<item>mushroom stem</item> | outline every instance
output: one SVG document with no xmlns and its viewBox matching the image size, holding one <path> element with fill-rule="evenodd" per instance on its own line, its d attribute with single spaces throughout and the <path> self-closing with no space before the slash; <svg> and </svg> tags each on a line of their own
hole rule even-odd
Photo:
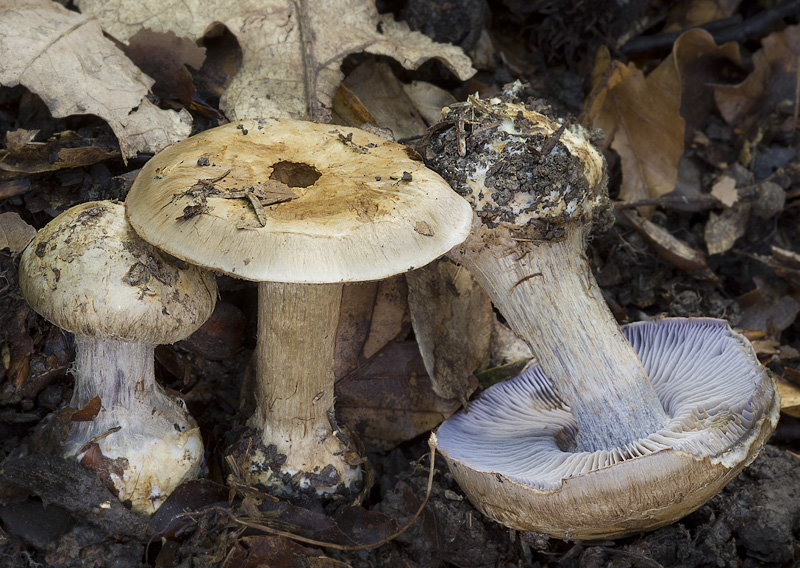
<svg viewBox="0 0 800 568">
<path fill-rule="evenodd" d="M 70 404 L 72 408 L 81 409 L 96 396 L 100 398 L 101 410 L 91 420 L 72 422 L 63 449 L 64 456 L 76 458 L 89 466 L 103 470 L 96 454 L 88 451 L 92 442 L 96 443 L 103 457 L 109 460 L 125 459 L 126 466 L 108 472 L 110 488 L 118 493 L 120 499 L 131 501 L 134 513 L 151 515 L 168 496 L 172 489 L 184 481 L 196 477 L 202 461 L 202 442 L 197 425 L 180 400 L 168 395 L 156 381 L 154 371 L 154 345 L 94 338 L 76 334 L 75 385 Z"/>
<path fill-rule="evenodd" d="M 359 477 L 358 468 L 348 465 L 343 456 L 348 447 L 334 435 L 334 373 L 335 343 L 343 284 L 296 284 L 261 282 L 259 286 L 259 304 L 256 394 L 257 408 L 248 425 L 261 431 L 261 439 L 266 447 L 274 444 L 278 453 L 287 457 L 280 470 L 290 473 L 317 473 L 329 478 L 339 477 L 347 485 Z"/>
<path fill-rule="evenodd" d="M 574 450 L 583 451 L 620 448 L 663 428 L 668 418 L 635 352 L 625 338 L 602 296 L 583 251 L 587 229 L 587 225 L 567 224 L 562 240 L 528 241 L 513 239 L 509 231 L 500 227 L 491 230 L 478 223 L 469 240 L 449 253 L 450 257 L 467 268 L 483 286 L 514 331 L 529 343 L 541 366 L 571 410 L 578 427 Z"/>
<path fill-rule="evenodd" d="M 150 345 L 94 338 L 80 335 L 75 335 L 76 357 L 74 365 L 75 385 L 69 407 L 80 409 L 97 395 L 100 399 L 106 414 L 118 407 L 131 410 L 137 407 L 146 406 L 146 412 L 150 412 L 152 404 L 168 397 L 156 383 L 154 373 L 154 347 Z"/>
</svg>

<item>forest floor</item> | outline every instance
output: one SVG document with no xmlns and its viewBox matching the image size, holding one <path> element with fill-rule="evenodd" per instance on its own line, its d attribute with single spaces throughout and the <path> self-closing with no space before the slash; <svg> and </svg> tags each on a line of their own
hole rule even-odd
<svg viewBox="0 0 800 568">
<path fill-rule="evenodd" d="M 411 0 L 378 6 L 439 42 L 463 47 L 478 73 L 462 80 L 451 72 L 457 57 L 448 52 L 412 71 L 391 58 L 352 51 L 341 55 L 344 78 L 326 113 L 337 123 L 355 126 L 371 121 L 412 145 L 434 121 L 440 107 L 470 95 L 493 96 L 514 79 L 527 83 L 526 95 L 602 134 L 598 142 L 608 161 L 616 224 L 592 236 L 587 255 L 611 310 L 621 324 L 667 316 L 723 318 L 750 339 L 761 362 L 773 372 L 785 395 L 778 429 L 755 461 L 703 506 L 677 522 L 654 531 L 615 540 L 566 542 L 537 533 L 510 530 L 484 516 L 471 505 L 438 455 L 430 479 L 429 432 L 461 406 L 459 398 L 446 398 L 425 371 L 408 313 L 407 284 L 402 276 L 355 294 L 370 303 L 357 347 L 337 361 L 337 417 L 364 441 L 373 483 L 360 504 L 280 500 L 230 481 L 222 456 L 250 411 L 250 361 L 255 344 L 256 285 L 221 275 L 220 298 L 211 322 L 189 339 L 156 349 L 157 377 L 184 400 L 203 431 L 207 460 L 200 479 L 181 485 L 149 522 L 129 513 L 94 475 L 75 462 L 31 451 L 31 435 L 72 396 L 73 339 L 28 308 L 18 284 L 19 253 L 34 233 L 67 207 L 93 199 L 124 199 L 138 171 L 157 147 L 187 136 L 178 124 L 164 139 L 142 141 L 102 112 L 58 110 L 57 98 L 70 96 L 68 87 L 0 73 L 0 343 L 4 374 L 0 379 L 0 566 L 17 567 L 403 567 L 788 567 L 800 564 L 800 395 L 800 194 L 798 111 L 800 107 L 800 3 L 791 1 L 658 0 L 545 2 L 460 0 L 427 4 Z M 107 13 L 97 19 L 136 65 L 157 79 L 146 98 L 159 113 L 189 113 L 193 119 L 192 134 L 223 123 L 239 109 L 226 92 L 238 70 L 250 72 L 252 36 L 218 27 L 204 35 L 137 40 L 107 22 Z M 496 379 L 498 363 L 514 362 L 491 353 L 459 391 L 460 398 L 475 397 Z M 0 27 L 0 49 L 10 36 L 28 37 L 45 26 L 32 17 L 16 32 Z M 45 22 L 64 14 L 43 0 L 31 3 Z M 333 10 L 331 3 L 307 1 L 321 12 Z M 194 61 L 197 44 L 207 51 Z M 347 33 L 347 24 L 328 33 Z"/>
</svg>

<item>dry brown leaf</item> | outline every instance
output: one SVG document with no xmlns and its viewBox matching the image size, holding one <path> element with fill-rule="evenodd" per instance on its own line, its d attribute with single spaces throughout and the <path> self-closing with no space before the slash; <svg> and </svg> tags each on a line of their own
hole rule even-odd
<svg viewBox="0 0 800 568">
<path fill-rule="evenodd" d="M 780 400 L 781 411 L 795 417 L 800 418 L 800 388 L 782 379 L 777 379 L 776 384 Z"/>
<path fill-rule="evenodd" d="M 673 59 L 669 58 L 645 78 L 643 72 L 631 64 L 627 67 L 604 56 L 600 56 L 594 75 L 595 84 L 586 105 L 587 109 L 583 119 L 595 128 L 602 128 L 610 145 L 620 156 L 623 177 L 619 200 L 630 201 L 658 197 L 674 189 L 678 170 L 678 164 L 684 150 L 684 121 L 680 114 L 680 84 Z"/>
<path fill-rule="evenodd" d="M 726 207 L 731 207 L 738 199 L 738 193 L 736 189 L 736 183 L 735 179 L 729 176 L 724 176 L 714 183 L 711 190 L 711 195 L 717 199 Z"/>
<path fill-rule="evenodd" d="M 751 125 L 755 125 L 774 109 L 777 104 L 785 99 L 794 100 L 795 94 L 798 59 L 800 55 L 800 26 L 790 26 L 782 31 L 773 33 L 762 39 L 762 48 L 752 55 L 753 71 L 743 82 L 737 85 L 715 85 L 715 96 L 720 112 L 728 123 L 734 126 L 745 125 L 745 129 Z"/>
<path fill-rule="evenodd" d="M 750 204 L 740 204 L 723 211 L 719 214 L 712 212 L 705 226 L 704 237 L 709 255 L 718 254 L 731 250 L 736 240 L 745 234 L 750 212 Z"/>
<path fill-rule="evenodd" d="M 379 281 L 368 334 L 363 346 L 363 356 L 367 359 L 372 357 L 391 341 L 398 337 L 402 330 L 404 325 L 410 322 L 407 307 L 407 286 L 403 274 L 391 278 Z"/>
<path fill-rule="evenodd" d="M 40 131 L 36 130 L 17 129 L 15 130 L 6 132 L 6 151 L 13 153 L 30 143 Z"/>
<path fill-rule="evenodd" d="M 371 115 L 369 111 L 355 94 L 348 89 L 344 84 L 340 84 L 333 102 L 332 111 L 332 122 L 338 124 L 346 126 L 359 127 L 368 123 L 377 124 L 377 120 Z"/>
<path fill-rule="evenodd" d="M 760 277 L 753 277 L 757 287 L 737 298 L 737 301 L 743 309 L 740 327 L 751 330 L 761 330 L 768 334 L 776 335 L 791 326 L 800 314 L 800 301 L 786 292 L 775 282 L 765 280 Z"/>
<path fill-rule="evenodd" d="M 718 47 L 709 31 L 694 29 L 682 34 L 675 42 L 672 53 L 665 61 L 673 60 L 676 67 L 680 83 L 680 113 L 686 122 L 684 143 L 690 143 L 694 137 L 695 133 L 703 129 L 716 106 L 713 83 L 723 82 L 733 68 L 738 69 L 742 64 L 738 43 L 730 42 Z"/>
<path fill-rule="evenodd" d="M 456 102 L 456 98 L 447 91 L 431 83 L 423 81 L 414 81 L 407 84 L 403 84 L 403 88 L 406 94 L 413 102 L 421 115 L 428 125 L 433 125 L 440 121 L 442 117 L 442 109 Z"/>
<path fill-rule="evenodd" d="M 369 58 L 353 70 L 344 81 L 344 85 L 357 97 L 375 120 L 377 125 L 391 130 L 396 141 L 423 135 L 426 131 L 427 125 L 410 99 L 406 94 L 401 83 L 394 74 L 388 64 Z"/>
<path fill-rule="evenodd" d="M 0 170 L 9 172 L 28 173 L 37 173 L 67 168 L 72 168 L 92 165 L 107 159 L 119 156 L 119 143 L 112 135 L 103 135 L 97 138 L 86 138 L 73 131 L 65 131 L 55 134 L 45 142 L 31 142 L 15 149 L 0 150 Z"/>
<path fill-rule="evenodd" d="M 17 195 L 19 195 L 30 191 L 31 187 L 30 179 L 26 177 L 25 178 L 15 179 L 0 182 L 0 200 Z"/>
<path fill-rule="evenodd" d="M 461 407 L 459 402 L 439 397 L 433 390 L 418 348 L 414 341 L 391 342 L 363 367 L 336 384 L 336 405 L 337 419 L 358 435 L 370 449 L 384 451 L 392 448 L 401 442 L 415 437 L 435 427 Z M 473 378 L 471 389 L 477 388 L 477 381 Z"/>
<path fill-rule="evenodd" d="M 340 317 L 337 331 L 334 372 L 335 377 L 338 381 L 361 363 L 360 356 L 368 335 L 378 287 L 378 282 L 365 282 L 361 283 L 346 284 L 343 288 L 340 312 Z"/>
<path fill-rule="evenodd" d="M 434 427 L 459 408 L 460 402 L 441 398 L 434 392 L 416 342 L 401 340 L 411 331 L 407 311 L 407 289 L 403 275 L 386 280 L 346 285 L 343 290 L 336 344 L 335 373 L 336 380 L 337 412 L 340 421 L 358 434 L 367 444 L 376 449 L 390 449 L 400 442 L 414 437 Z M 466 393 L 476 389 L 477 380 L 467 377 Z"/>
<path fill-rule="evenodd" d="M 435 392 L 441 397 L 465 402 L 470 394 L 470 376 L 477 370 L 486 366 L 489 361 L 493 322 L 492 301 L 467 270 L 446 261 L 436 261 L 420 269 L 407 273 L 409 309 L 416 338 Z"/>
<path fill-rule="evenodd" d="M 126 55 L 143 71 L 156 81 L 153 86 L 153 93 L 162 98 L 176 97 L 185 106 L 189 106 L 195 91 L 192 76 L 186 65 L 196 70 L 200 69 L 205 59 L 205 48 L 199 47 L 193 42 L 185 38 L 179 38 L 172 32 L 158 33 L 143 27 L 132 37 L 125 49 Z"/>
<path fill-rule="evenodd" d="M 796 386 L 800 386 L 800 370 L 795 369 L 791 367 L 785 366 L 783 369 L 783 378 L 787 381 Z"/>
<path fill-rule="evenodd" d="M 15 212 L 5 212 L 0 215 L 0 250 L 7 248 L 14 254 L 21 252 L 34 237 L 36 236 L 37 232 L 35 228 L 27 223 Z"/>
<path fill-rule="evenodd" d="M 637 67 L 611 60 L 607 50 L 600 50 L 595 63 L 592 92 L 587 100 L 582 122 L 605 131 L 604 149 L 610 147 L 619 153 L 623 175 L 620 200 L 627 201 L 658 197 L 675 189 L 679 164 L 686 142 L 692 139 L 694 131 L 704 125 L 714 106 L 713 91 L 708 79 L 718 77 L 728 63 L 735 65 L 741 64 L 737 47 L 733 42 L 720 47 L 715 44 L 711 35 L 703 30 L 695 29 L 682 34 L 675 43 L 671 54 L 646 77 Z"/>
<path fill-rule="evenodd" d="M 241 538 L 226 557 L 226 563 L 230 566 L 236 566 L 240 568 L 259 568 L 271 566 L 280 566 L 284 568 L 348 568 L 349 564 L 337 561 L 323 555 L 320 550 L 303 546 L 289 539 L 278 536 L 262 535 L 250 535 Z"/>
<path fill-rule="evenodd" d="M 372 0 L 229 0 L 214 2 L 203 0 L 77 0 L 81 10 L 96 15 L 107 32 L 124 43 L 143 27 L 162 32 L 171 31 L 181 37 L 199 40 L 214 22 L 224 25 L 237 38 L 242 51 L 242 68 L 233 78 L 219 104 L 229 119 L 270 116 L 326 120 L 342 76 L 340 65 L 347 55 L 364 52 L 391 57 L 408 69 L 415 69 L 430 58 L 438 58 L 462 81 L 474 73 L 469 58 L 457 47 L 435 43 L 421 33 L 411 31 L 406 23 L 395 21 L 391 15 L 378 13 Z"/>
<path fill-rule="evenodd" d="M 689 2 L 680 2 L 673 4 L 664 27 L 664 32 L 672 32 L 708 23 L 717 20 L 730 17 L 735 13 L 742 0 L 693 0 Z"/>
<path fill-rule="evenodd" d="M 600 128 L 604 131 L 603 150 L 607 150 L 613 138 L 610 134 L 615 130 L 614 114 L 607 112 L 603 112 L 607 97 L 614 89 L 618 85 L 633 74 L 633 69 L 611 59 L 610 51 L 603 46 L 597 53 L 592 74 L 592 89 L 584 104 L 584 108 L 580 118 L 581 124 L 588 127 Z"/>
<path fill-rule="evenodd" d="M 721 286 L 719 279 L 709 267 L 704 254 L 676 237 L 659 225 L 641 217 L 634 211 L 621 211 L 620 214 L 647 240 L 659 256 L 676 267 L 694 276 L 708 280 L 717 286 Z"/>
<path fill-rule="evenodd" d="M 55 118 L 79 114 L 93 114 L 107 121 L 117 137 L 124 158 L 134 157 L 138 152 L 155 152 L 188 136 L 191 130 L 191 119 L 189 113 L 160 110 L 146 98 L 152 83 L 103 33 L 95 18 L 69 11 L 50 0 L 9 0 L 0 7 L 0 53 L 6 54 L 0 67 L 0 83 L 4 86 L 22 85 L 41 97 Z"/>
</svg>

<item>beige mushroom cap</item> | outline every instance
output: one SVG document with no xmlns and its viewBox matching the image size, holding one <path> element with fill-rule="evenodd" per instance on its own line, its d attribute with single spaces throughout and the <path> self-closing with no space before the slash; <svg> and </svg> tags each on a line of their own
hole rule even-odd
<svg viewBox="0 0 800 568">
<path fill-rule="evenodd" d="M 77 334 L 104 339 L 151 344 L 169 344 L 187 337 L 209 317 L 215 305 L 217 292 L 214 274 L 192 266 L 182 269 L 168 262 L 160 252 L 140 239 L 126 222 L 123 205 L 107 201 L 82 203 L 62 213 L 42 229 L 22 254 L 20 265 L 20 286 L 27 301 L 43 317 L 61 328 Z"/>
<path fill-rule="evenodd" d="M 326 283 L 374 280 L 423 266 L 465 240 L 472 222 L 472 208 L 408 148 L 358 129 L 286 119 L 245 120 L 208 130 L 164 150 L 143 167 L 125 202 L 130 223 L 145 240 L 182 259 L 248 280 L 296 283 Z M 286 197 L 290 191 L 298 197 L 272 205 L 269 198 L 258 200 L 255 194 Z"/>
</svg>

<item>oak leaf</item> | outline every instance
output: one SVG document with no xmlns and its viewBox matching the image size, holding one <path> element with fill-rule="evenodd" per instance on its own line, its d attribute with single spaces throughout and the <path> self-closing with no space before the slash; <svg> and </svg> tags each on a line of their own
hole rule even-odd
<svg viewBox="0 0 800 568">
<path fill-rule="evenodd" d="M 635 201 L 641 199 L 658 197 L 673 190 L 677 179 L 678 163 L 684 151 L 684 121 L 680 114 L 680 88 L 675 67 L 671 60 L 665 61 L 647 76 L 632 64 L 627 66 L 604 55 L 595 67 L 593 91 L 587 103 L 583 120 L 595 128 L 604 129 L 607 144 L 619 154 L 623 176 L 619 198 L 623 201 Z"/>
<path fill-rule="evenodd" d="M 202 38 L 213 24 L 222 24 L 237 38 L 242 52 L 242 68 L 232 79 L 220 101 L 221 110 L 231 119 L 271 116 L 327 121 L 334 96 L 343 76 L 339 66 L 347 55 L 365 52 L 392 57 L 406 68 L 415 69 L 430 58 L 440 59 L 459 79 L 466 79 L 474 73 L 469 59 L 458 47 L 436 43 L 420 33 L 411 31 L 406 23 L 395 21 L 391 15 L 379 14 L 372 0 L 227 0 L 216 2 L 200 0 L 77 0 L 81 10 L 95 15 L 103 25 L 104 30 L 124 43 L 144 26 L 158 32 L 172 31 L 179 36 L 195 40 Z"/>
<path fill-rule="evenodd" d="M 36 235 L 36 229 L 27 223 L 15 212 L 6 212 L 0 214 L 0 250 L 7 248 L 13 253 L 20 253 Z"/>
<path fill-rule="evenodd" d="M 586 103 L 582 122 L 605 131 L 604 150 L 610 147 L 619 154 L 623 176 L 619 200 L 628 201 L 658 197 L 675 189 L 679 163 L 687 143 L 693 138 L 694 132 L 704 126 L 715 105 L 713 88 L 710 83 L 724 73 L 728 66 L 739 67 L 741 63 L 738 48 L 733 42 L 718 47 L 709 33 L 699 28 L 683 33 L 675 42 L 672 52 L 647 76 L 632 64 L 626 66 L 610 58 L 607 49 L 598 54 L 593 76 L 593 89 Z"/>
<path fill-rule="evenodd" d="M 96 19 L 67 10 L 57 3 L 47 0 L 11 0 L 3 3 L 0 9 L 0 53 L 5 54 L 0 70 L 0 84 L 7 86 L 23 85 L 42 99 L 56 118 L 79 114 L 93 114 L 105 120 L 117 136 L 123 158 L 133 157 L 139 152 L 155 152 L 188 136 L 191 130 L 190 114 L 159 109 L 146 98 L 153 81 L 136 67 L 103 33 Z"/>
<path fill-rule="evenodd" d="M 796 25 L 768 35 L 762 41 L 762 48 L 752 55 L 753 70 L 744 81 L 736 85 L 715 85 L 715 96 L 720 112 L 729 124 L 747 131 L 752 131 L 752 127 L 773 111 L 778 103 L 786 99 L 794 101 L 797 82 L 798 59 L 800 59 L 800 26 Z"/>
</svg>

